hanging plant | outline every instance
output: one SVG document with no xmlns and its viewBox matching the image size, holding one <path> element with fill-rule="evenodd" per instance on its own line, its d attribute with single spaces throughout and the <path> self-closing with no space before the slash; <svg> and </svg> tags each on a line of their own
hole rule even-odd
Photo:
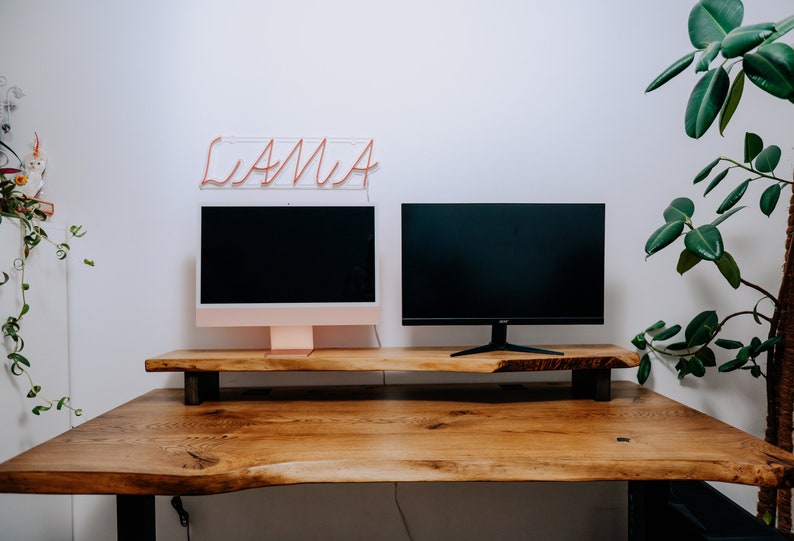
<svg viewBox="0 0 794 541">
<path fill-rule="evenodd" d="M 35 382 L 32 372 L 31 361 L 24 353 L 25 341 L 22 336 L 24 319 L 31 309 L 27 301 L 27 293 L 31 287 L 25 278 L 26 267 L 31 254 L 43 243 L 51 246 L 59 260 L 66 259 L 71 248 L 69 242 L 74 238 L 81 238 L 85 233 L 81 226 L 71 226 L 66 240 L 62 242 L 55 242 L 51 240 L 42 224 L 47 220 L 47 214 L 41 210 L 42 202 L 27 195 L 22 191 L 29 181 L 29 175 L 22 167 L 22 160 L 8 145 L 0 141 L 0 152 L 9 159 L 12 154 L 19 163 L 20 167 L 8 167 L 0 168 L 0 228 L 5 220 L 13 220 L 19 223 L 21 235 L 21 255 L 12 261 L 13 272 L 18 272 L 21 302 L 19 310 L 9 315 L 3 320 L 1 329 L 3 338 L 10 341 L 11 347 L 7 357 L 11 374 L 24 380 L 28 398 L 38 401 L 31 412 L 37 415 L 52 409 L 61 410 L 65 409 L 73 411 L 78 417 L 83 411 L 70 405 L 70 397 L 50 398 L 43 394 L 41 386 Z M 11 278 L 7 272 L 0 272 L 0 287 L 8 284 Z M 86 259 L 84 263 L 93 267 L 93 262 Z M 38 142 L 35 149 L 38 156 Z"/>
</svg>

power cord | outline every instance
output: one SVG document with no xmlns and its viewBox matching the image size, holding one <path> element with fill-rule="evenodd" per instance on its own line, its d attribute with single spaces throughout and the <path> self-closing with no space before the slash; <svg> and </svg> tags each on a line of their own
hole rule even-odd
<svg viewBox="0 0 794 541">
<path fill-rule="evenodd" d="M 189 514 L 184 508 L 182 504 L 181 496 L 174 496 L 171 500 L 171 504 L 178 514 L 181 526 L 186 528 L 187 536 L 187 541 L 190 541 Z"/>
<path fill-rule="evenodd" d="M 399 514 L 406 533 L 410 541 L 413 541 L 413 537 L 406 517 L 402 508 L 399 501 L 398 494 L 398 483 L 395 482 L 393 485 L 394 489 L 393 493 L 394 497 L 394 501 Z"/>
</svg>

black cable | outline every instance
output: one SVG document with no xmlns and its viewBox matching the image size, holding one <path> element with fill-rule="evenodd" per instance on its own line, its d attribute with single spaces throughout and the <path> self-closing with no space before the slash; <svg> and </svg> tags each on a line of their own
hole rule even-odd
<svg viewBox="0 0 794 541">
<path fill-rule="evenodd" d="M 186 528 L 187 534 L 187 540 L 190 541 L 189 514 L 184 508 L 182 504 L 181 496 L 174 496 L 171 500 L 171 504 L 178 514 L 181 526 Z"/>
</svg>

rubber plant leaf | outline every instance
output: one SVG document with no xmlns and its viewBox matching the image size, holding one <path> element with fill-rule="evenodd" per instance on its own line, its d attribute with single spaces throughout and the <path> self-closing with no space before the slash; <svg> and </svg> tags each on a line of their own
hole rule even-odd
<svg viewBox="0 0 794 541">
<path fill-rule="evenodd" d="M 718 214 L 722 214 L 731 209 L 745 194 L 751 179 L 747 179 L 739 184 L 723 201 L 719 206 L 716 211 Z"/>
<path fill-rule="evenodd" d="M 696 184 L 707 178 L 713 169 L 722 159 L 718 157 L 701 170 L 696 176 L 693 181 L 693 184 Z"/>
<path fill-rule="evenodd" d="M 669 339 L 673 337 L 681 331 L 681 325 L 672 325 L 674 326 L 664 329 L 651 339 L 654 341 L 663 341 Z"/>
<path fill-rule="evenodd" d="M 676 363 L 675 368 L 678 373 L 677 377 L 680 381 L 689 373 L 688 368 L 688 364 L 687 359 L 682 358 Z"/>
<path fill-rule="evenodd" d="M 684 230 L 684 222 L 679 221 L 677 222 L 668 222 L 659 228 L 650 236 L 645 245 L 645 249 L 647 256 L 651 255 L 666 247 L 678 238 Z"/>
<path fill-rule="evenodd" d="M 715 227 L 717 226 L 729 218 L 729 217 L 743 209 L 747 207 L 742 206 L 731 209 L 727 212 L 722 214 L 710 223 Z"/>
<path fill-rule="evenodd" d="M 717 311 L 709 310 L 702 312 L 694 317 L 687 326 L 685 330 L 685 337 L 688 347 L 691 348 L 706 344 L 712 337 L 715 329 L 718 323 Z"/>
<path fill-rule="evenodd" d="M 760 339 L 756 336 L 751 339 L 750 346 L 750 357 L 754 358 L 761 352 L 759 349 L 762 343 Z"/>
<path fill-rule="evenodd" d="M 690 220 L 693 215 L 695 210 L 695 206 L 692 200 L 688 198 L 683 197 L 674 199 L 666 208 L 663 212 L 663 216 L 666 222 L 683 221 L 685 222 Z"/>
<path fill-rule="evenodd" d="M 729 77 L 724 68 L 718 67 L 707 72 L 696 84 L 688 100 L 685 116 L 685 130 L 688 136 L 697 139 L 704 135 L 718 115 L 726 100 L 730 84 Z"/>
<path fill-rule="evenodd" d="M 647 380 L 650 374 L 651 368 L 651 363 L 649 355 L 646 353 L 641 359 L 637 374 L 637 379 L 640 385 L 644 384 Z"/>
<path fill-rule="evenodd" d="M 704 376 L 706 372 L 706 369 L 702 360 L 699 357 L 695 356 L 688 360 L 687 372 L 692 375 L 699 378 Z"/>
<path fill-rule="evenodd" d="M 666 323 L 662 320 L 660 320 L 655 323 L 647 327 L 644 331 L 645 333 L 649 333 L 660 329 L 665 327 Z"/>
<path fill-rule="evenodd" d="M 676 268 L 677 272 L 682 275 L 699 263 L 702 260 L 698 256 L 689 250 L 685 248 L 681 253 L 678 260 Z"/>
<path fill-rule="evenodd" d="M 755 163 L 755 169 L 760 172 L 765 173 L 772 173 L 780 161 L 782 153 L 780 147 L 774 145 L 770 145 L 761 151 L 756 158 Z"/>
<path fill-rule="evenodd" d="M 695 48 L 704 49 L 710 42 L 720 41 L 726 37 L 729 32 L 741 25 L 744 14 L 744 9 L 741 0 L 701 0 L 691 9 L 688 21 L 688 30 L 690 41 Z"/>
<path fill-rule="evenodd" d="M 679 59 L 665 70 L 655 79 L 651 83 L 645 90 L 646 93 L 650 92 L 658 88 L 685 70 L 692 62 L 697 51 L 693 51 Z"/>
<path fill-rule="evenodd" d="M 731 85 L 728 95 L 728 97 L 720 114 L 719 129 L 721 135 L 723 134 L 738 107 L 743 94 L 744 84 L 746 77 L 743 70 L 740 70 Z"/>
<path fill-rule="evenodd" d="M 755 352 L 757 355 L 764 352 L 771 350 L 774 346 L 776 344 L 783 340 L 781 336 L 775 336 L 766 340 L 755 348 Z"/>
<path fill-rule="evenodd" d="M 721 49 L 722 55 L 726 58 L 735 58 L 748 52 L 760 45 L 774 32 L 775 27 L 774 23 L 761 23 L 757 24 L 739 27 L 732 30 L 727 35 L 722 41 Z"/>
<path fill-rule="evenodd" d="M 688 349 L 687 344 L 687 343 L 683 341 L 679 341 L 674 343 L 665 345 L 664 349 L 668 351 L 682 351 Z"/>
<path fill-rule="evenodd" d="M 776 207 L 780 197 L 781 191 L 781 186 L 778 184 L 773 184 L 766 188 L 762 194 L 760 201 L 760 208 L 763 214 L 769 217 Z"/>
<path fill-rule="evenodd" d="M 744 163 L 751 163 L 763 149 L 763 141 L 761 137 L 754 133 L 750 132 L 746 132 L 744 146 Z"/>
<path fill-rule="evenodd" d="M 716 346 L 726 349 L 739 349 L 745 345 L 743 343 L 735 340 L 725 339 L 718 339 L 714 342 Z"/>
<path fill-rule="evenodd" d="M 740 270 L 734 258 L 728 252 L 724 252 L 722 256 L 715 263 L 723 276 L 734 289 L 737 289 L 741 283 L 741 275 Z"/>
<path fill-rule="evenodd" d="M 699 227 L 690 231 L 685 235 L 684 240 L 685 246 L 691 251 L 695 253 L 702 259 L 712 261 L 716 261 L 721 258 L 724 252 L 722 237 L 717 227 L 708 224 Z"/>
<path fill-rule="evenodd" d="M 745 365 L 748 361 L 748 359 L 743 360 L 738 358 L 727 362 L 723 364 L 718 367 L 718 371 L 723 373 L 733 371 L 738 369 Z"/>
<path fill-rule="evenodd" d="M 714 178 L 709 184 L 704 192 L 704 196 L 714 189 L 727 175 L 730 171 L 731 168 L 729 167 L 717 174 Z"/>
<path fill-rule="evenodd" d="M 779 98 L 788 99 L 794 97 L 794 49 L 789 45 L 782 43 L 772 43 L 759 48 L 757 52 L 744 55 L 743 60 L 744 70 L 747 76 L 752 82 L 765 91 Z"/>
<path fill-rule="evenodd" d="M 704 366 L 708 367 L 712 367 L 716 366 L 716 356 L 712 349 L 707 347 L 703 347 L 697 352 L 695 356 L 701 361 Z"/>
<path fill-rule="evenodd" d="M 794 15 L 793 15 L 775 24 L 775 32 L 768 37 L 765 41 L 765 44 L 767 44 L 775 41 L 793 29 L 794 29 Z"/>
<path fill-rule="evenodd" d="M 714 59 L 719 54 L 721 46 L 721 42 L 717 41 L 712 41 L 702 52 L 695 69 L 696 72 L 703 72 L 708 70 L 711 63 Z"/>
</svg>

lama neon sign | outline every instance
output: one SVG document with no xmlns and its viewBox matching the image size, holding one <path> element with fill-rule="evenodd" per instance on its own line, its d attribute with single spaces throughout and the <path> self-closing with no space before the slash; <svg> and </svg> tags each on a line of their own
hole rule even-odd
<svg viewBox="0 0 794 541">
<path fill-rule="evenodd" d="M 333 188 L 366 189 L 369 175 L 379 166 L 373 158 L 374 139 L 340 138 L 263 138 L 217 137 L 210 144 L 200 188 L 262 188 L 275 187 L 298 188 Z"/>
</svg>

